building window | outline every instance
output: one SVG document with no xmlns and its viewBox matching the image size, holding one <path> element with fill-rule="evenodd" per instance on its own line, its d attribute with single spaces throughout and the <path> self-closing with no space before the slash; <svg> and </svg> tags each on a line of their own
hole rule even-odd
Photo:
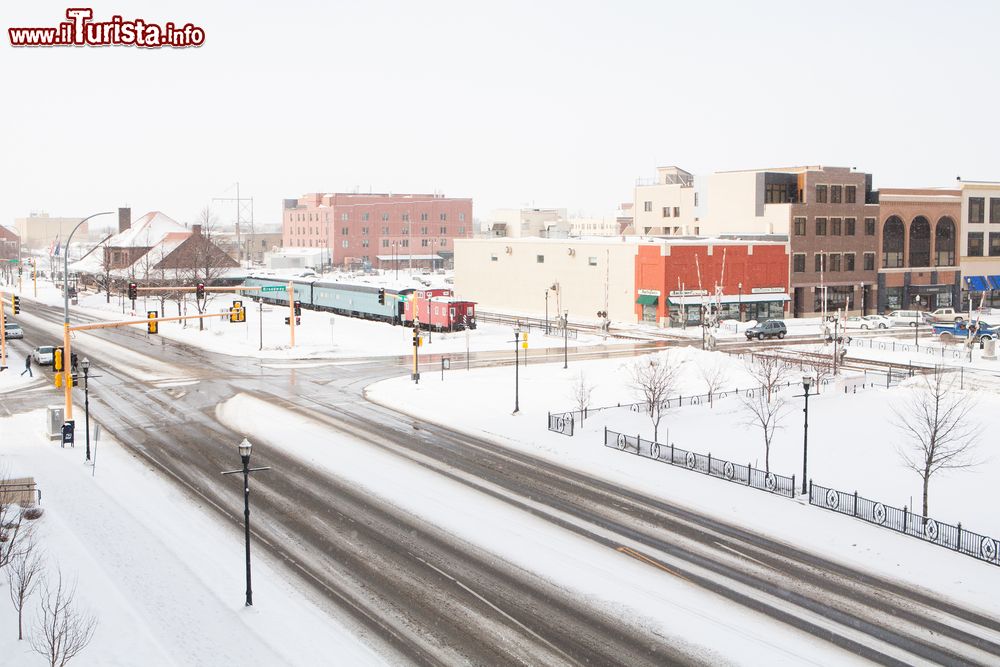
<svg viewBox="0 0 1000 667">
<path fill-rule="evenodd" d="M 983 249 L 984 235 L 982 232 L 968 233 L 968 256 L 973 257 L 983 257 Z"/>
<path fill-rule="evenodd" d="M 845 186 L 845 203 L 852 204 L 856 203 L 856 186 L 852 185 L 847 185 L 849 186 Z"/>
<path fill-rule="evenodd" d="M 842 235 L 842 218 L 830 218 L 830 231 L 831 235 L 838 236 Z"/>
<path fill-rule="evenodd" d="M 362 239 L 362 241 L 361 243 L 363 248 L 365 248 L 369 247 L 369 239 Z"/>
<path fill-rule="evenodd" d="M 865 236 L 875 236 L 876 228 L 876 219 L 868 217 L 864 219 L 865 229 Z"/>
<path fill-rule="evenodd" d="M 423 235 L 427 235 L 428 233 L 428 227 L 426 226 L 422 226 L 421 229 L 421 234 Z"/>
<path fill-rule="evenodd" d="M 381 219 L 384 223 L 385 222 L 389 221 L 389 214 L 387 213 L 383 213 L 381 217 Z"/>
<path fill-rule="evenodd" d="M 349 246 L 349 241 L 347 240 L 343 240 L 342 243 L 342 248 L 348 248 Z"/>
<path fill-rule="evenodd" d="M 362 221 L 368 221 L 370 216 L 370 214 L 366 212 L 367 213 L 363 213 L 361 217 Z"/>
<path fill-rule="evenodd" d="M 425 239 L 421 239 L 421 246 L 424 247 L 428 247 L 429 245 L 429 239 L 423 238 Z"/>
<path fill-rule="evenodd" d="M 768 183 L 765 187 L 765 204 L 788 203 L 792 203 L 792 186 L 785 183 Z"/>
<path fill-rule="evenodd" d="M 806 218 L 802 217 L 796 217 L 794 220 L 794 234 L 797 236 L 806 236 Z"/>
<path fill-rule="evenodd" d="M 443 235 L 447 235 L 447 226 L 441 226 L 440 229 L 440 234 Z"/>
<path fill-rule="evenodd" d="M 842 186 L 838 185 L 834 185 L 830 187 L 830 203 L 838 204 L 842 203 Z"/>
<path fill-rule="evenodd" d="M 855 271 L 855 253 L 844 253 L 844 271 L 849 272 Z"/>
<path fill-rule="evenodd" d="M 904 266 L 904 257 L 905 227 L 903 221 L 897 216 L 890 216 L 883 225 L 882 242 L 883 268 L 899 268 Z"/>
<path fill-rule="evenodd" d="M 400 247 L 407 248 L 409 247 L 409 241 L 408 239 L 404 239 L 400 241 Z"/>
<path fill-rule="evenodd" d="M 829 263 L 831 272 L 840 272 L 841 268 L 841 256 L 838 252 L 833 254 L 829 255 Z"/>
<path fill-rule="evenodd" d="M 544 255 L 536 255 L 536 263 L 544 263 Z"/>
<path fill-rule="evenodd" d="M 410 218 L 410 214 L 408 213 L 403 213 L 400 219 L 404 222 L 409 222 Z"/>
<path fill-rule="evenodd" d="M 805 254 L 798 253 L 793 255 L 793 272 L 797 273 L 801 273 L 805 272 L 805 268 L 806 258 Z"/>
<path fill-rule="evenodd" d="M 497 262 L 498 260 L 498 258 L 496 254 L 491 254 L 490 257 L 490 261 L 493 262 Z"/>
<path fill-rule="evenodd" d="M 815 227 L 817 236 L 825 236 L 827 233 L 827 218 L 819 218 L 819 217 L 815 219 Z"/>
<path fill-rule="evenodd" d="M 458 235 L 460 236 L 464 236 L 465 234 L 465 228 L 464 226 L 460 226 L 458 229 Z"/>
<path fill-rule="evenodd" d="M 663 207 L 662 208 L 662 217 L 666 218 L 671 217 L 670 208 L 670 207 L 665 206 Z"/>
<path fill-rule="evenodd" d="M 597 266 L 597 257 L 595 256 L 590 256 L 592 257 L 588 257 L 588 265 L 591 266 Z"/>
<path fill-rule="evenodd" d="M 1000 223 L 1000 198 L 995 198 L 991 197 L 989 201 L 990 203 L 990 207 L 989 220 L 991 224 L 996 224 Z"/>
<path fill-rule="evenodd" d="M 349 228 L 347 227 L 342 227 L 341 230 L 341 236 L 345 236 L 349 235 Z"/>
<path fill-rule="evenodd" d="M 384 235 L 388 235 L 390 232 L 389 226 L 382 226 L 381 231 L 382 229 L 381 233 Z"/>
<path fill-rule="evenodd" d="M 989 233 L 989 256 L 1000 256 L 1000 233 Z"/>
<path fill-rule="evenodd" d="M 445 213 L 440 213 L 439 217 L 440 221 L 446 221 L 447 219 L 447 214 Z"/>
<path fill-rule="evenodd" d="M 821 272 L 826 270 L 826 256 L 822 253 L 818 253 L 814 256 L 815 258 L 815 272 Z"/>
<path fill-rule="evenodd" d="M 458 218 L 460 222 L 464 222 L 465 221 L 465 217 L 464 212 L 460 212 L 458 215 Z"/>
<path fill-rule="evenodd" d="M 856 218 L 850 217 L 852 218 L 844 218 L 844 236 L 855 236 Z"/>
<path fill-rule="evenodd" d="M 401 229 L 401 235 L 408 235 L 409 233 L 409 227 L 404 225 Z"/>
<path fill-rule="evenodd" d="M 428 219 L 428 214 L 425 212 L 424 212 L 420 214 L 420 220 L 423 221 L 427 221 Z"/>
<path fill-rule="evenodd" d="M 644 204 L 644 212 L 651 212 L 652 210 L 652 201 L 645 201 Z"/>
<path fill-rule="evenodd" d="M 445 247 L 443 246 L 447 246 L 447 239 L 442 238 L 441 240 L 440 238 L 440 246 Z"/>
<path fill-rule="evenodd" d="M 367 236 L 369 233 L 369 228 L 367 227 L 362 227 L 362 235 Z"/>
<path fill-rule="evenodd" d="M 676 217 L 680 217 L 680 208 L 678 207 L 673 207 L 673 216 Z"/>
<path fill-rule="evenodd" d="M 827 185 L 817 185 L 815 188 L 815 203 L 827 203 Z"/>
<path fill-rule="evenodd" d="M 866 271 L 873 271 L 875 268 L 875 253 L 871 252 L 866 252 L 863 256 L 863 269 Z"/>
<path fill-rule="evenodd" d="M 984 223 L 984 216 L 985 198 L 981 197 L 969 197 L 969 223 Z"/>
<path fill-rule="evenodd" d="M 383 248 L 387 248 L 391 245 L 388 239 L 382 239 L 381 244 Z"/>
</svg>

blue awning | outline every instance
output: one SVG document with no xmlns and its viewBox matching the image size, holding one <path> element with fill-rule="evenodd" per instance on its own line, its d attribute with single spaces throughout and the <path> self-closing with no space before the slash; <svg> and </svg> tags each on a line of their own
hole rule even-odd
<svg viewBox="0 0 1000 667">
<path fill-rule="evenodd" d="M 1000 276 L 996 275 L 991 275 L 993 276 L 988 276 L 988 280 L 993 290 L 1000 290 Z"/>
<path fill-rule="evenodd" d="M 991 288 L 984 277 L 980 276 L 969 276 L 965 278 L 969 291 L 980 292 L 989 291 Z"/>
</svg>

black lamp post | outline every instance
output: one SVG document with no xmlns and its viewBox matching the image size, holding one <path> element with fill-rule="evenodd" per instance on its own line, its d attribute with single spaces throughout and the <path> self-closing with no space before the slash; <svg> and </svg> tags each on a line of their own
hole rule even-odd
<svg viewBox="0 0 1000 667">
<path fill-rule="evenodd" d="M 914 296 L 914 301 L 916 305 L 915 314 L 914 330 L 915 336 L 915 346 L 919 347 L 918 331 L 919 329 L 919 321 L 920 315 L 919 310 L 920 302 L 920 298 L 919 294 Z"/>
<path fill-rule="evenodd" d="M 85 357 L 80 363 L 84 374 L 85 408 L 86 450 L 86 461 L 91 461 L 90 439 L 89 416 L 89 369 L 90 365 L 89 358 Z"/>
<path fill-rule="evenodd" d="M 563 320 L 564 334 L 564 369 L 568 369 L 568 310 L 566 310 L 564 314 Z"/>
<path fill-rule="evenodd" d="M 807 375 L 803 375 L 802 380 L 805 402 L 804 411 L 803 453 L 802 495 L 807 493 L 807 462 L 808 440 L 808 403 L 809 393 L 813 380 L 811 376 Z"/>
<path fill-rule="evenodd" d="M 742 282 L 739 282 L 738 285 L 739 296 L 738 307 L 739 321 L 742 322 L 744 321 L 742 306 Z"/>
<path fill-rule="evenodd" d="M 252 606 L 251 569 L 250 544 L 250 521 L 249 498 L 249 473 L 258 471 L 269 470 L 270 467 L 249 468 L 249 464 L 252 446 L 248 439 L 244 438 L 238 445 L 239 452 L 242 462 L 242 469 L 238 470 L 224 471 L 224 475 L 243 473 L 244 485 L 244 513 L 245 535 L 246 573 L 246 591 L 245 606 Z"/>
<path fill-rule="evenodd" d="M 550 289 L 546 288 L 545 293 L 545 332 L 547 336 L 550 333 L 549 328 L 549 322 L 548 299 L 548 295 Z"/>
<path fill-rule="evenodd" d="M 515 404 L 514 413 L 519 413 L 519 346 L 521 343 L 521 331 L 519 327 L 515 327 L 514 332 L 515 358 Z"/>
</svg>

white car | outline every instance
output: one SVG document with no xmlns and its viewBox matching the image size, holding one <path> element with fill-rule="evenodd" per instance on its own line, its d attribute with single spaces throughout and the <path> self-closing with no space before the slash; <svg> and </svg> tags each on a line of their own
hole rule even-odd
<svg viewBox="0 0 1000 667">
<path fill-rule="evenodd" d="M 54 362 L 54 346 L 41 346 L 34 348 L 32 356 L 36 364 L 41 365 L 52 365 Z"/>
<path fill-rule="evenodd" d="M 891 322 L 893 326 L 907 326 L 914 327 L 922 324 L 926 324 L 926 319 L 927 315 L 926 311 L 908 310 L 896 310 L 889 313 L 888 318 Z"/>
<path fill-rule="evenodd" d="M 893 325 L 892 321 L 887 317 L 879 315 L 868 315 L 863 317 L 869 324 L 869 329 L 887 329 Z"/>
</svg>

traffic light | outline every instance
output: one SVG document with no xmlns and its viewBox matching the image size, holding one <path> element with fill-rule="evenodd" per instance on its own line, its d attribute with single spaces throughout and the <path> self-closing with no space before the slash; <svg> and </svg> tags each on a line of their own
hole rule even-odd
<svg viewBox="0 0 1000 667">
<path fill-rule="evenodd" d="M 16 315 L 20 313 L 20 297 L 16 295 L 12 296 L 12 306 L 13 314 Z"/>
<path fill-rule="evenodd" d="M 527 349 L 528 349 L 528 333 L 526 332 L 522 332 L 521 336 L 522 342 L 522 348 Z"/>
<path fill-rule="evenodd" d="M 385 289 L 381 287 L 378 291 L 378 303 L 381 305 L 385 305 Z"/>
<path fill-rule="evenodd" d="M 133 301 L 137 300 L 137 284 L 134 282 L 130 282 L 128 286 L 128 298 Z"/>
<path fill-rule="evenodd" d="M 301 302 L 297 300 L 293 303 L 294 309 L 294 315 L 296 316 L 300 316 L 301 314 Z M 298 324 L 298 319 L 297 322 Z"/>
<path fill-rule="evenodd" d="M 238 323 L 241 322 L 245 322 L 245 309 L 242 304 L 242 300 L 234 300 L 232 307 L 230 310 L 230 322 Z"/>
<path fill-rule="evenodd" d="M 422 339 L 420 338 L 419 331 L 415 330 L 413 332 L 413 346 L 416 348 L 422 346 Z"/>
<path fill-rule="evenodd" d="M 53 352 L 53 370 L 59 372 L 64 371 L 64 349 L 61 347 L 56 347 Z"/>
<path fill-rule="evenodd" d="M 205 297 L 205 287 L 204 283 L 198 283 L 196 287 L 196 300 L 203 300 Z"/>
<path fill-rule="evenodd" d="M 296 325 L 300 325 L 301 323 L 301 318 L 297 316 L 296 315 L 295 321 Z"/>
<path fill-rule="evenodd" d="M 290 325 L 290 317 L 285 317 L 284 320 L 284 324 L 286 325 Z"/>
<path fill-rule="evenodd" d="M 158 311 L 153 311 L 147 311 L 147 317 L 149 321 L 147 323 L 147 332 L 150 334 L 158 334 L 158 323 L 155 318 L 158 318 Z"/>
</svg>

